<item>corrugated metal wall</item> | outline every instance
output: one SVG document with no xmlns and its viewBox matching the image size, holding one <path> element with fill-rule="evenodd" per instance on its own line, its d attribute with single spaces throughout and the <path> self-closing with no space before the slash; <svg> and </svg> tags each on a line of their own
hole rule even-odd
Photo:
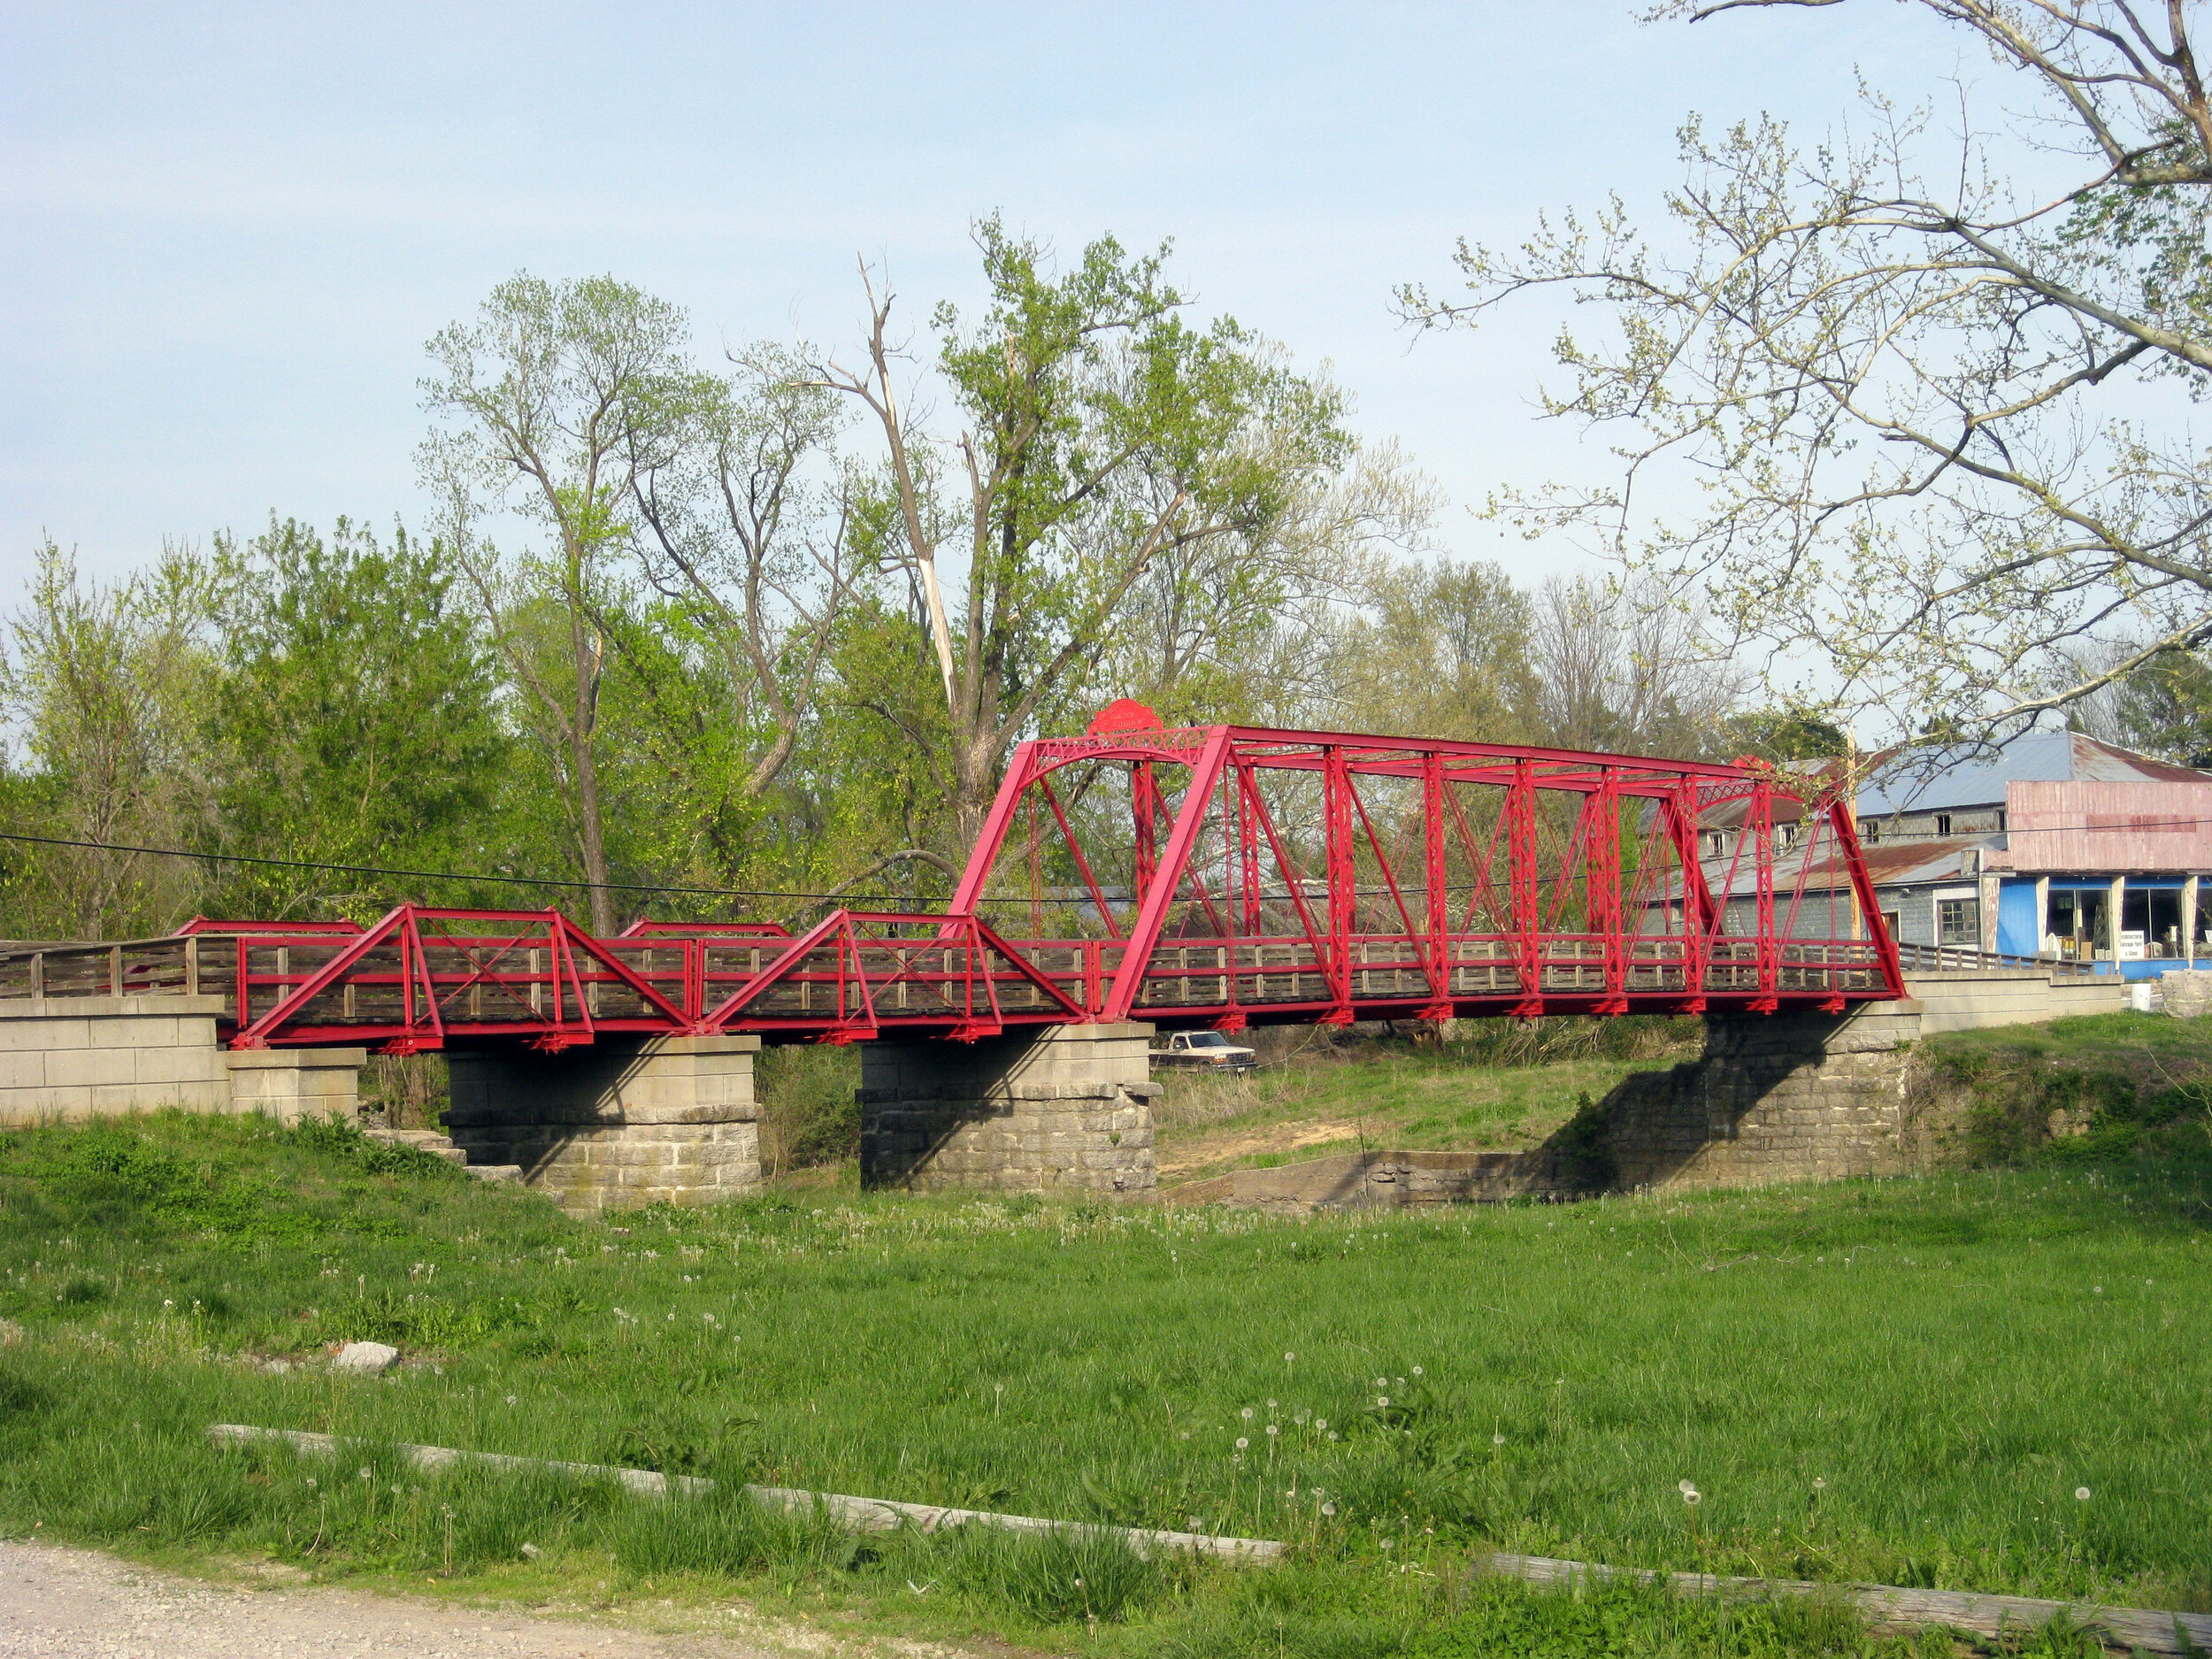
<svg viewBox="0 0 2212 1659">
<path fill-rule="evenodd" d="M 2167 782 L 2014 782 L 2008 784 L 2008 865 L 2021 872 L 2212 872 L 2212 784 Z"/>
</svg>

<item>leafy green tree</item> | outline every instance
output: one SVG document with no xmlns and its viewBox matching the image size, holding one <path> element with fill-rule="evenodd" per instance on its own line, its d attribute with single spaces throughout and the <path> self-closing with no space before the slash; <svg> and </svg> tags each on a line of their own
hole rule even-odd
<svg viewBox="0 0 2212 1659">
<path fill-rule="evenodd" d="M 288 518 L 242 548 L 224 548 L 231 570 L 224 674 L 212 714 L 212 746 L 220 771 L 213 818 L 221 850 L 260 856 L 422 870 L 479 870 L 504 864 L 498 829 L 513 741 L 498 719 L 502 694 L 472 602 L 454 591 L 455 572 L 443 549 L 396 530 L 385 546 L 365 526 L 340 518 L 328 540 Z M 278 917 L 378 911 L 401 895 L 448 902 L 514 903 L 516 895 L 502 890 L 233 864 L 223 871 L 219 902 L 232 913 Z"/>
<path fill-rule="evenodd" d="M 2118 735 L 2123 742 L 2180 764 L 2200 767 L 2212 766 L 2212 665 L 2202 653 L 2169 654 L 2144 665 L 2120 685 L 2117 714 Z"/>
<path fill-rule="evenodd" d="M 816 380 L 856 398 L 876 418 L 888 477 L 878 524 L 882 556 L 915 582 L 947 713 L 942 738 L 928 757 L 952 803 L 954 833 L 964 844 L 978 832 L 1010 747 L 1089 670 L 1116 635 L 1136 589 L 1164 561 L 1208 546 L 1233 552 L 1263 549 L 1302 492 L 1342 466 L 1350 452 L 1338 399 L 1322 385 L 1293 374 L 1228 318 L 1196 330 L 1181 321 L 1182 297 L 1162 276 L 1166 252 L 1133 257 L 1110 237 L 1090 244 L 1071 271 L 1056 275 L 1042 245 L 1009 235 L 995 218 L 976 230 L 992 299 L 972 328 L 948 304 L 934 312 L 938 373 L 957 427 L 933 433 L 915 423 L 893 368 L 890 295 L 870 286 L 871 328 L 862 368 L 821 365 Z M 1213 598 L 1235 609 L 1236 588 L 1264 565 L 1228 556 L 1189 567 L 1225 588 Z"/>
<path fill-rule="evenodd" d="M 632 509 L 639 480 L 668 464 L 702 388 L 688 358 L 688 321 L 682 311 L 608 276 L 553 284 L 524 273 L 497 286 L 472 322 L 453 324 L 429 342 L 436 373 L 422 381 L 426 409 L 441 422 L 418 451 L 419 473 L 441 503 L 441 534 L 474 589 L 517 695 L 516 713 L 540 754 L 567 822 L 569 844 L 589 888 L 592 927 L 603 933 L 616 926 L 599 728 L 610 614 L 627 603 L 636 540 Z M 489 535 L 495 519 L 511 513 L 529 526 L 536 541 L 515 555 L 503 554 Z"/>
<path fill-rule="evenodd" d="M 1711 130 L 1693 116 L 1680 133 L 1685 180 L 1663 203 L 1669 233 L 1647 242 L 1617 200 L 1594 213 L 1548 217 L 1518 248 L 1461 247 L 1467 296 L 1443 301 L 1408 289 L 1408 313 L 1432 326 L 1471 326 L 1543 290 L 1587 304 L 1598 323 L 1560 330 L 1555 354 L 1567 377 L 1545 410 L 1612 436 L 1617 468 L 1604 480 L 1501 493 L 1495 506 L 1533 534 L 1563 531 L 1704 597 L 1732 637 L 1760 641 L 1792 676 L 1824 663 L 1837 708 L 1883 710 L 1893 731 L 2000 734 L 2212 640 L 2212 475 L 2188 420 L 2141 384 L 2169 381 L 2194 400 L 2212 388 L 2212 107 L 2199 73 L 2192 8 L 2120 1 L 1916 0 L 1936 27 L 1985 51 L 2037 110 L 1948 137 L 1933 111 L 1901 109 L 1873 89 L 1857 129 L 1806 147 L 1769 117 Z M 1655 16 L 1697 19 L 1800 0 L 1666 0 Z"/>
<path fill-rule="evenodd" d="M 111 584 L 93 583 L 50 539 L 38 549 L 27 600 L 8 622 L 0 697 L 28 764 L 11 776 L 4 800 L 14 830 L 96 846 L 11 845 L 5 867 L 6 932 L 19 937 L 120 938 L 163 932 L 190 916 L 203 890 L 204 871 L 188 861 L 109 849 L 189 845 L 205 818 L 204 710 L 217 677 L 213 637 L 217 588 L 208 562 L 187 549 L 168 548 L 153 568 Z"/>
<path fill-rule="evenodd" d="M 1776 762 L 1794 762 L 1846 757 L 1851 751 L 1849 738 L 1841 727 L 1812 713 L 1785 708 L 1747 711 L 1728 719 L 1724 729 L 1724 745 L 1740 756 L 1752 756 Z"/>
<path fill-rule="evenodd" d="M 1333 720 L 1357 730 L 1494 742 L 1525 741 L 1537 716 L 1538 686 L 1532 658 L 1535 612 L 1531 601 L 1494 563 L 1437 561 L 1432 564 L 1377 563 L 1362 585 L 1357 608 L 1340 628 L 1332 644 Z"/>
</svg>

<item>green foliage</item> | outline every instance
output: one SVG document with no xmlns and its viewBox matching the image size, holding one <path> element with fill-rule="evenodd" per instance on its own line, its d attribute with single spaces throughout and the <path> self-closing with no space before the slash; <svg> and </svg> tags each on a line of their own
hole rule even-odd
<svg viewBox="0 0 2212 1659">
<path fill-rule="evenodd" d="M 1531 602 L 1500 565 L 1485 563 L 1455 565 L 1440 560 L 1433 565 L 1380 565 L 1365 584 L 1363 613 L 1351 620 L 1334 644 L 1346 706 L 1343 718 L 1351 730 L 1400 732 L 1488 742 L 1526 741 L 1539 724 L 1537 678 L 1532 647 L 1535 619 Z"/>
<path fill-rule="evenodd" d="M 1966 1094 L 1961 1148 L 1975 1162 L 1992 1164 L 2038 1161 L 2077 1167 L 2136 1156 L 2193 1156 L 2204 1145 L 2212 1118 L 2212 1037 L 2196 1023 L 2129 1013 L 2055 1021 L 2039 1028 L 1953 1034 L 1932 1043 L 1926 1053 L 1939 1083 Z"/>
<path fill-rule="evenodd" d="M 2183 764 L 2201 765 L 2212 761 L 2212 666 L 2201 652 L 2176 652 L 2157 658 L 2123 682 L 2117 714 L 2121 737 L 2131 745 Z"/>
<path fill-rule="evenodd" d="M 849 1046 L 787 1045 L 764 1048 L 755 1058 L 755 1089 L 761 1110 L 764 1167 L 772 1174 L 785 1170 L 821 1166 L 850 1160 L 857 1156 L 861 1122 L 856 1090 L 859 1082 L 859 1055 Z"/>
<path fill-rule="evenodd" d="M 230 601 L 211 741 L 221 781 L 215 793 L 221 848 L 308 861 L 436 870 L 476 863 L 487 821 L 502 807 L 511 741 L 498 719 L 498 691 L 479 626 L 456 594 L 450 556 L 396 529 L 388 549 L 365 527 L 339 518 L 328 541 L 288 518 L 240 549 L 224 549 Z M 366 920 L 388 907 L 391 883 L 334 872 L 223 866 L 211 900 L 222 914 L 259 916 L 351 914 Z M 426 902 L 480 905 L 503 902 L 497 889 L 435 882 L 403 888 Z"/>
<path fill-rule="evenodd" d="M 1755 756 L 1773 762 L 1796 762 L 1844 757 L 1849 749 L 1846 733 L 1832 722 L 1804 710 L 1785 709 L 1747 712 L 1731 718 L 1725 729 L 1725 742 L 1736 754 Z"/>
<path fill-rule="evenodd" d="M 111 584 L 88 582 L 50 539 L 39 549 L 26 601 L 9 620 L 0 672 L 0 703 L 33 765 L 27 775 L 10 776 L 0 795 L 1 827 L 44 837 L 119 846 L 170 845 L 195 837 L 207 810 L 201 733 L 208 690 L 216 680 L 211 641 L 217 607 L 215 580 L 208 564 L 188 550 L 169 549 L 152 567 Z M 201 879 L 190 864 L 132 852 L 16 843 L 0 859 L 11 933 L 17 937 L 128 937 L 163 931 L 188 917 Z"/>
</svg>

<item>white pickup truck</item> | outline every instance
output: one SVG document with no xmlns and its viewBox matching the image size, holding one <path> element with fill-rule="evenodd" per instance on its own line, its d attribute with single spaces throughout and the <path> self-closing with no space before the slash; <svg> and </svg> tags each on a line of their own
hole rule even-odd
<svg viewBox="0 0 2212 1659">
<path fill-rule="evenodd" d="M 1213 1030 L 1171 1034 L 1164 1047 L 1154 1047 L 1148 1053 L 1154 1068 L 1200 1068 L 1242 1075 L 1254 1070 L 1257 1063 L 1255 1049 L 1232 1043 L 1226 1035 Z"/>
</svg>

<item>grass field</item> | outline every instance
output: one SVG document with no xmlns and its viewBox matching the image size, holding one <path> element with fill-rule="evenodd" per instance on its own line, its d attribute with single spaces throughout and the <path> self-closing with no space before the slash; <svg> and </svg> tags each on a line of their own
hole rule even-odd
<svg viewBox="0 0 2212 1659">
<path fill-rule="evenodd" d="M 334 1127 L 165 1117 L 0 1138 L 0 1530 L 203 1559 L 274 1559 L 313 1573 L 551 1601 L 741 1594 L 833 1624 L 1136 1653 L 1815 1652 L 1855 1648 L 1848 1619 L 1822 1609 L 1746 1611 L 1620 1590 L 1577 1599 L 1464 1581 L 1453 1564 L 1478 1545 L 1628 1563 L 2212 1607 L 2212 1219 L 2201 1122 L 2168 1124 L 2158 1158 L 1682 1199 L 1286 1222 L 1231 1212 L 815 1194 L 591 1225 Z M 209 1451 L 200 1433 L 219 1419 L 666 1469 L 1016 1512 L 1292 1539 L 1296 1561 L 1264 1573 L 1149 1567 L 1115 1549 L 971 1538 L 854 1542 L 723 1504 L 652 1505 L 575 1483 L 411 1474 L 375 1456 L 354 1469 Z M 363 1337 L 396 1342 L 410 1362 L 383 1379 L 339 1379 L 318 1362 L 326 1344 Z"/>
<path fill-rule="evenodd" d="M 1455 1039 L 1427 1048 L 1402 1041 L 1329 1039 L 1319 1030 L 1295 1051 L 1272 1044 L 1269 1064 L 1240 1080 L 1189 1071 L 1161 1072 L 1167 1093 L 1156 1105 L 1161 1176 L 1168 1187 L 1240 1165 L 1263 1165 L 1363 1148 L 1514 1150 L 1536 1147 L 1573 1116 L 1583 1099 L 1600 1099 L 1628 1075 L 1695 1057 L 1700 1033 L 1694 1021 L 1634 1018 L 1621 1021 L 1463 1022 Z"/>
</svg>

